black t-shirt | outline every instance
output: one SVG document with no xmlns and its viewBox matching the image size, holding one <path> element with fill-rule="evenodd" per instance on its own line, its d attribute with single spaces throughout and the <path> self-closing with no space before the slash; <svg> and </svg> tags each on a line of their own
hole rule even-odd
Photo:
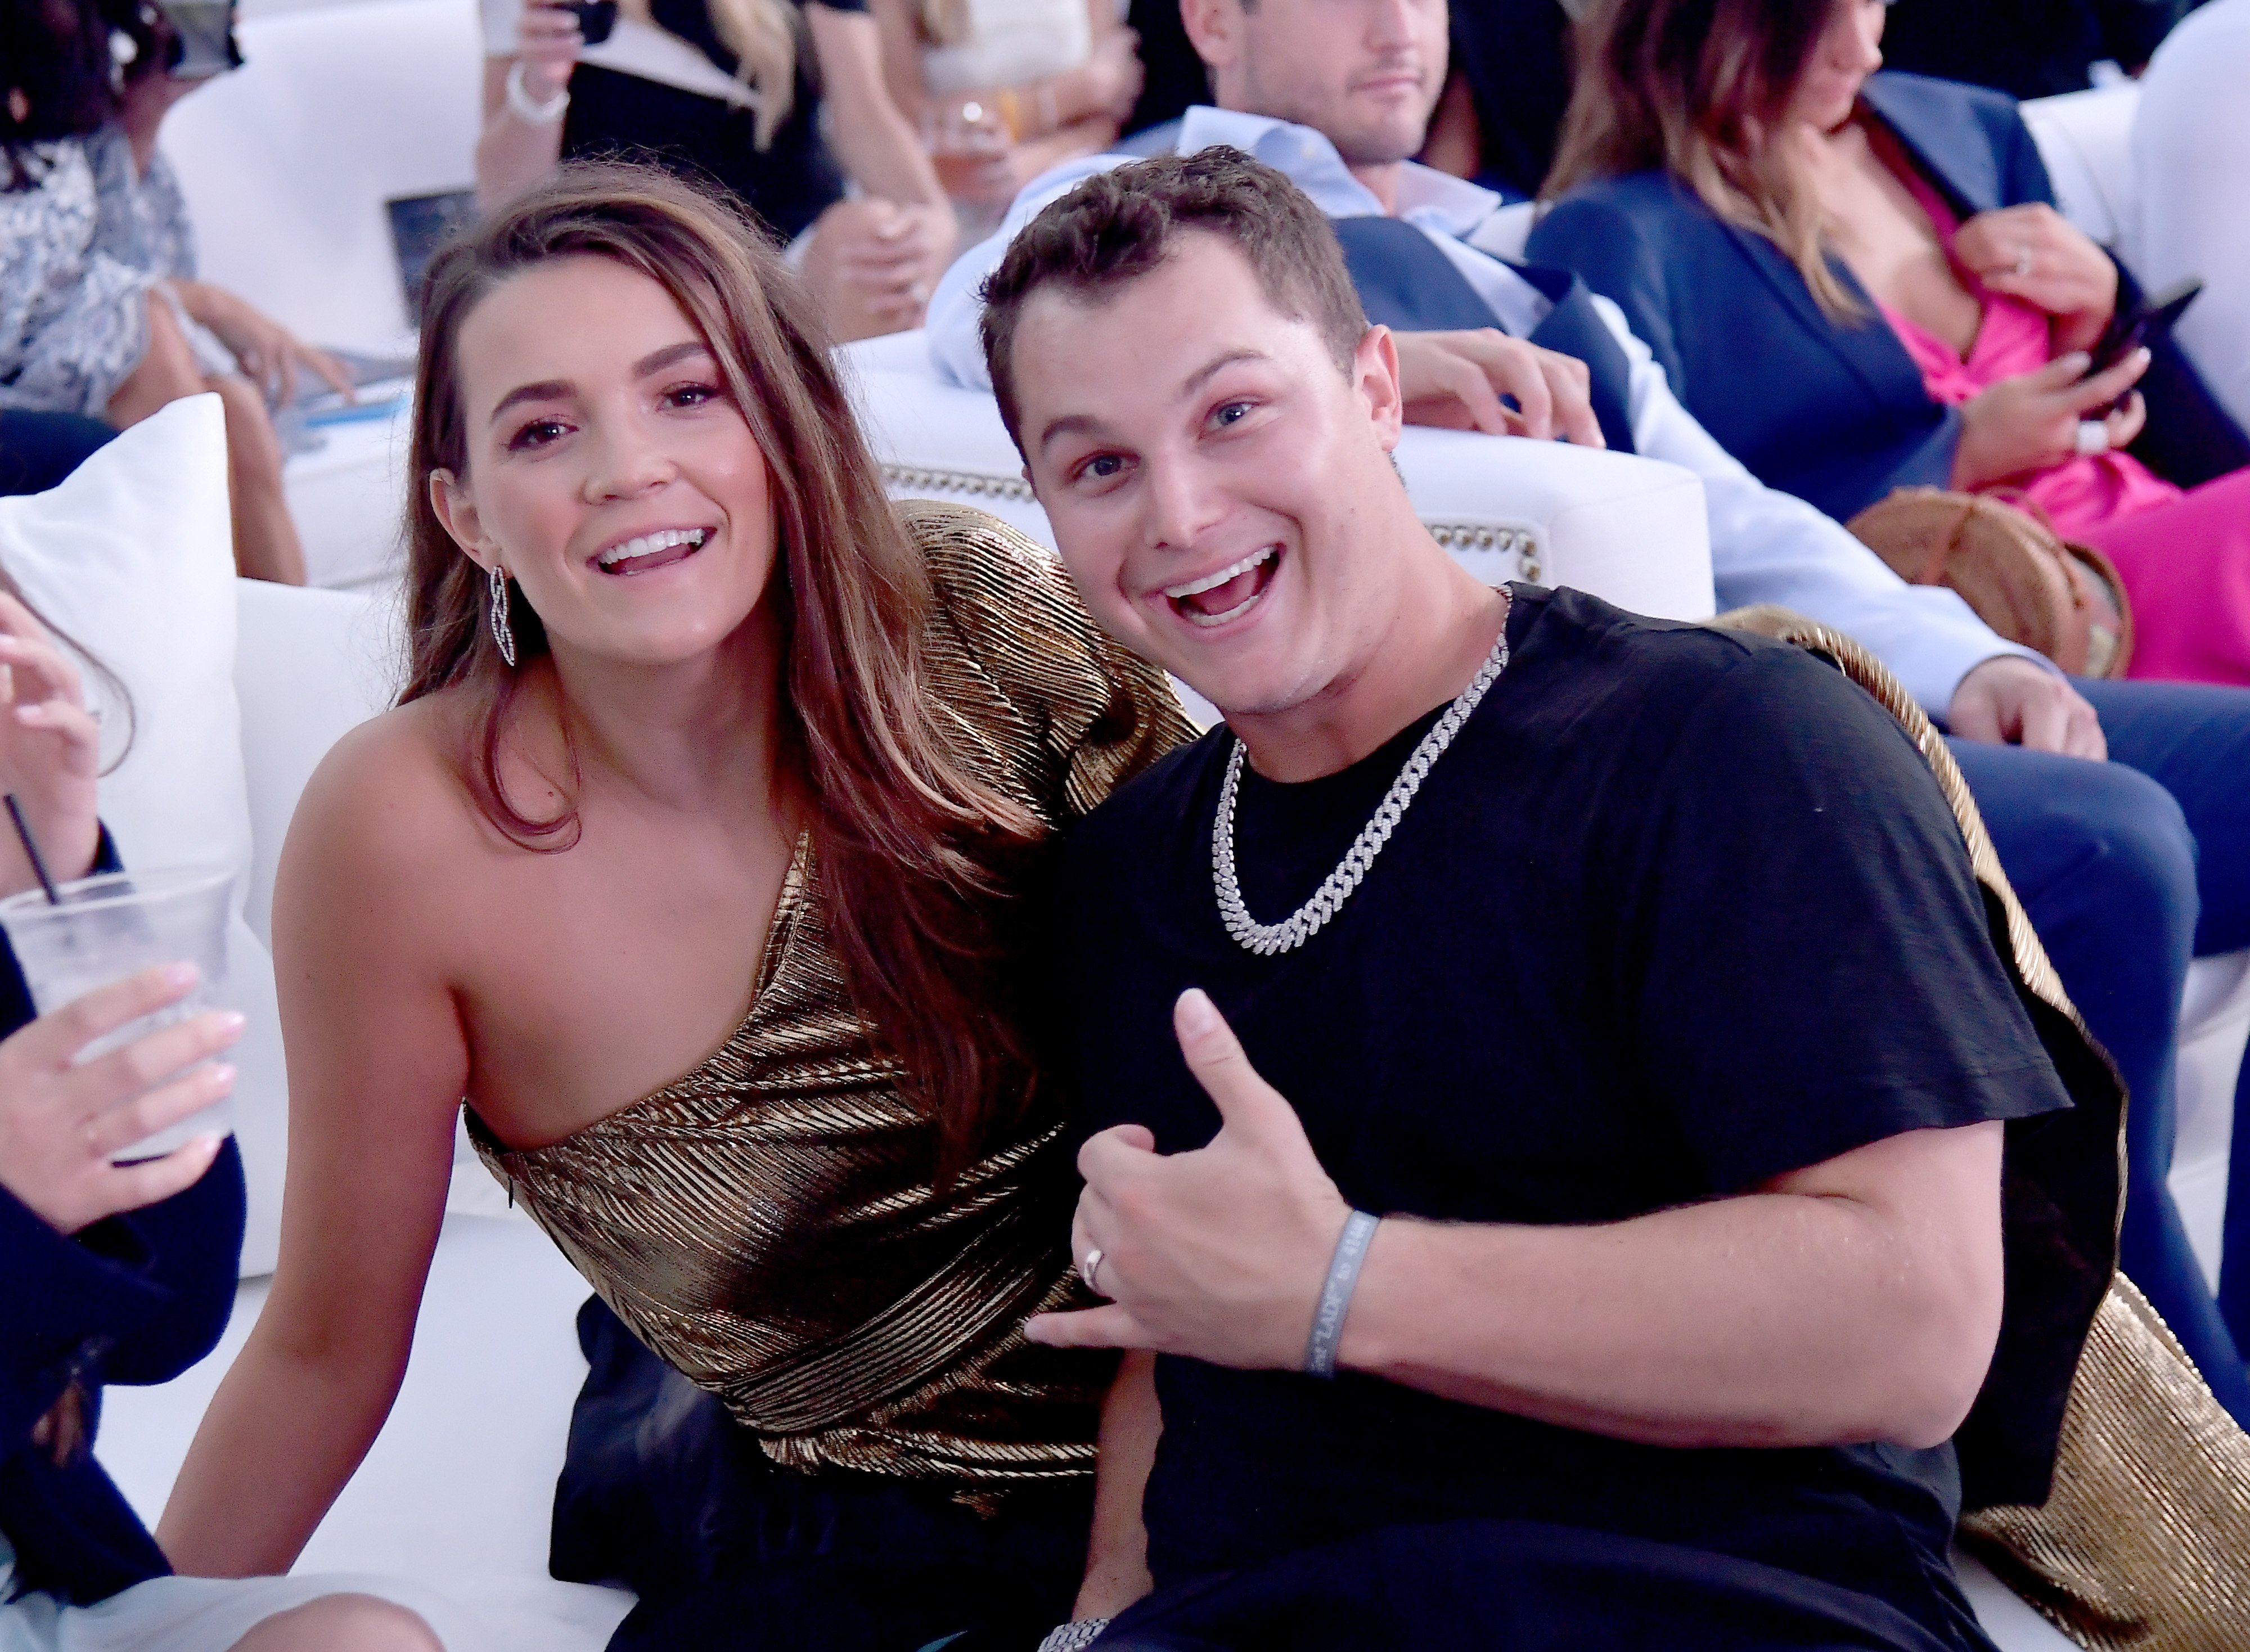
<svg viewBox="0 0 2250 1652">
<path fill-rule="evenodd" d="M 1297 951 L 1259 959 L 1225 936 L 1213 895 L 1210 840 L 1230 736 L 1221 729 L 1170 756 L 1080 825 L 1066 898 L 1076 1062 L 1088 1130 L 1137 1121 L 1170 1153 L 1205 1144 L 1218 1120 L 1177 1053 L 1170 1006 L 1189 985 L 1209 990 L 1260 1072 L 1293 1102 L 1322 1162 L 1356 1207 L 1460 1221 L 1544 1224 L 1606 1222 L 1733 1192 L 1907 1130 L 2031 1116 L 2068 1104 L 1991 941 L 1961 835 L 1922 759 L 1881 708 L 1830 665 L 1791 646 L 1729 632 L 1639 619 L 1579 592 L 1514 589 L 1510 665 L 1439 759 L 1366 879 L 1327 927 Z M 1925 1596 L 1958 1503 L 1951 1448 L 1679 1450 L 1623 1442 L 1348 1373 L 1334 1382 L 1168 1358 L 1158 1365 L 1164 1432 L 1144 1505 L 1158 1581 L 1241 1566 L 1382 1524 L 1475 1516 L 1537 1519 L 1696 1545 L 1899 1598 Z M 1315 891 L 1371 813 L 1435 712 L 1363 762 L 1327 778 L 1282 786 L 1245 771 L 1238 814 L 1237 865 L 1252 916 L 1274 923 Z"/>
<path fill-rule="evenodd" d="M 791 239 L 844 195 L 844 176 L 818 131 L 819 97 L 810 38 L 799 27 L 793 104 L 764 151 L 756 148 L 755 112 L 730 102 L 583 61 L 574 68 L 560 151 L 566 160 L 618 156 L 650 160 L 684 175 L 721 185 L 742 197 L 784 240 Z M 652 15 L 660 28 L 696 47 L 728 74 L 735 73 L 739 61 L 715 32 L 705 0 L 652 0 Z M 866 0 L 811 0 L 831 10 L 865 14 Z"/>
</svg>

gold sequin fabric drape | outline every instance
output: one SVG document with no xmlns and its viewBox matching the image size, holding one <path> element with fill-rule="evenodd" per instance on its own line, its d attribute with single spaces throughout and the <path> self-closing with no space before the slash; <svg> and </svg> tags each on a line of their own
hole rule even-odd
<svg viewBox="0 0 2250 1652">
<path fill-rule="evenodd" d="M 1031 1312 L 1077 1303 L 1068 1237 L 1077 1180 L 1060 1117 L 1034 1116 L 941 1192 L 934 1185 L 937 1129 L 901 1091 L 897 1066 L 855 1008 L 829 937 L 817 841 L 800 840 L 768 937 L 748 1016 L 720 1050 L 673 1084 L 552 1146 L 510 1151 L 470 1120 L 479 1153 L 638 1338 L 695 1383 L 718 1395 L 776 1462 L 808 1470 L 828 1465 L 976 1487 L 1090 1473 L 1105 1360 L 1027 1344 L 1019 1327 Z M 1053 826 L 1085 812 L 1148 759 L 1191 734 L 1161 674 L 1119 649 L 1093 626 L 1052 556 L 988 516 L 960 508 L 916 504 L 902 508 L 931 563 L 939 601 L 924 640 L 924 675 L 936 707 L 979 773 Z"/>
<path fill-rule="evenodd" d="M 1963 1520 L 1960 1539 L 2036 1609 L 2089 1652 L 2236 1652 L 2250 1648 L 2250 1438 L 2219 1404 L 2168 1328 L 2129 1281 L 2107 1268 L 2089 1319 L 2077 1312 L 2071 1281 L 2053 1280 L 2060 1305 L 2011 1301 L 2009 1310 L 2058 1340 L 2070 1334 L 2068 1378 L 2053 1434 L 2051 1486 L 2040 1496 L 1991 1498 Z M 1827 656 L 1893 713 L 1929 762 L 1964 833 L 1976 874 L 2004 916 L 2005 952 L 2025 992 L 2063 1018 L 2039 1017 L 2046 1042 L 2081 1106 L 2089 1075 L 2070 1035 L 2090 1043 L 2000 867 L 1966 785 L 1938 733 L 1888 671 L 1850 639 L 1787 611 L 1766 606 L 1722 616 L 1715 623 L 1776 637 Z M 2089 1202 L 2105 1180 L 2099 1143 L 2079 1142 L 2074 1168 L 2055 1151 L 2035 1165 L 2053 1184 L 2051 1199 L 2009 1198 L 2011 1252 L 2025 1242 L 2019 1212 L 2052 1218 L 2056 1206 Z M 2043 1417 L 2051 1402 L 2034 1385 L 1996 1394 L 1990 1380 L 1978 1405 Z M 2053 1366 L 2051 1358 L 2031 1358 L 2018 1367 L 2035 1379 Z M 2122 1111 L 2117 1116 L 2115 1187 L 2122 1189 Z M 2012 1253 L 2009 1292 L 2020 1294 Z"/>
</svg>

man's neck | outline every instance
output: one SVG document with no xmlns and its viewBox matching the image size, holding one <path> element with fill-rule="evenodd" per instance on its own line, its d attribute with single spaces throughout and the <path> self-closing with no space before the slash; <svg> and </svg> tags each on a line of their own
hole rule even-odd
<svg viewBox="0 0 2250 1652">
<path fill-rule="evenodd" d="M 1455 563 L 1416 522 L 1412 526 L 1419 544 L 1404 547 L 1389 620 L 1316 695 L 1281 712 L 1227 714 L 1228 725 L 1243 742 L 1251 764 L 1262 777 L 1287 784 L 1336 773 L 1366 757 L 1421 717 L 1459 695 L 1494 647 L 1508 612 L 1505 599 Z"/>
<path fill-rule="evenodd" d="M 1398 210 L 1398 190 L 1404 163 L 1398 162 L 1367 164 L 1354 164 L 1346 162 L 1351 175 L 1375 196 L 1386 216 L 1397 217 Z"/>
</svg>

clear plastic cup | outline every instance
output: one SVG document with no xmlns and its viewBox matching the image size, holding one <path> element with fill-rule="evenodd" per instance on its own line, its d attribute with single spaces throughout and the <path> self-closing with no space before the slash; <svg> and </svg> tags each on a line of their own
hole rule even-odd
<svg viewBox="0 0 2250 1652">
<path fill-rule="evenodd" d="M 193 867 L 106 874 L 59 886 L 59 903 L 51 903 L 38 888 L 0 901 L 0 920 L 39 1013 L 51 1013 L 95 990 L 154 966 L 188 961 L 200 972 L 197 984 L 183 1000 L 123 1026 L 86 1047 L 76 1059 L 83 1064 L 158 1029 L 214 1007 L 226 977 L 226 941 L 233 874 L 225 868 Z M 230 1097 L 112 1155 L 118 1163 L 158 1157 L 204 1133 L 232 1133 L 232 1105 Z"/>
</svg>

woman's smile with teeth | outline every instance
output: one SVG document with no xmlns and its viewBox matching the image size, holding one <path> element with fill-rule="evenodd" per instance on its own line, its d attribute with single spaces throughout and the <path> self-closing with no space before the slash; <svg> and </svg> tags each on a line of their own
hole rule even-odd
<svg viewBox="0 0 2250 1652">
<path fill-rule="evenodd" d="M 712 537 L 713 530 L 707 528 L 663 529 L 643 535 L 604 550 L 595 560 L 604 572 L 641 571 L 641 568 L 626 566 L 634 563 L 659 566 L 649 559 L 662 558 L 662 564 L 669 564 L 701 549 Z"/>
<path fill-rule="evenodd" d="M 1268 546 L 1205 577 L 1163 588 L 1162 593 L 1190 623 L 1212 627 L 1234 619 L 1261 598 L 1267 584 L 1267 572 L 1277 554 L 1277 547 Z"/>
</svg>

